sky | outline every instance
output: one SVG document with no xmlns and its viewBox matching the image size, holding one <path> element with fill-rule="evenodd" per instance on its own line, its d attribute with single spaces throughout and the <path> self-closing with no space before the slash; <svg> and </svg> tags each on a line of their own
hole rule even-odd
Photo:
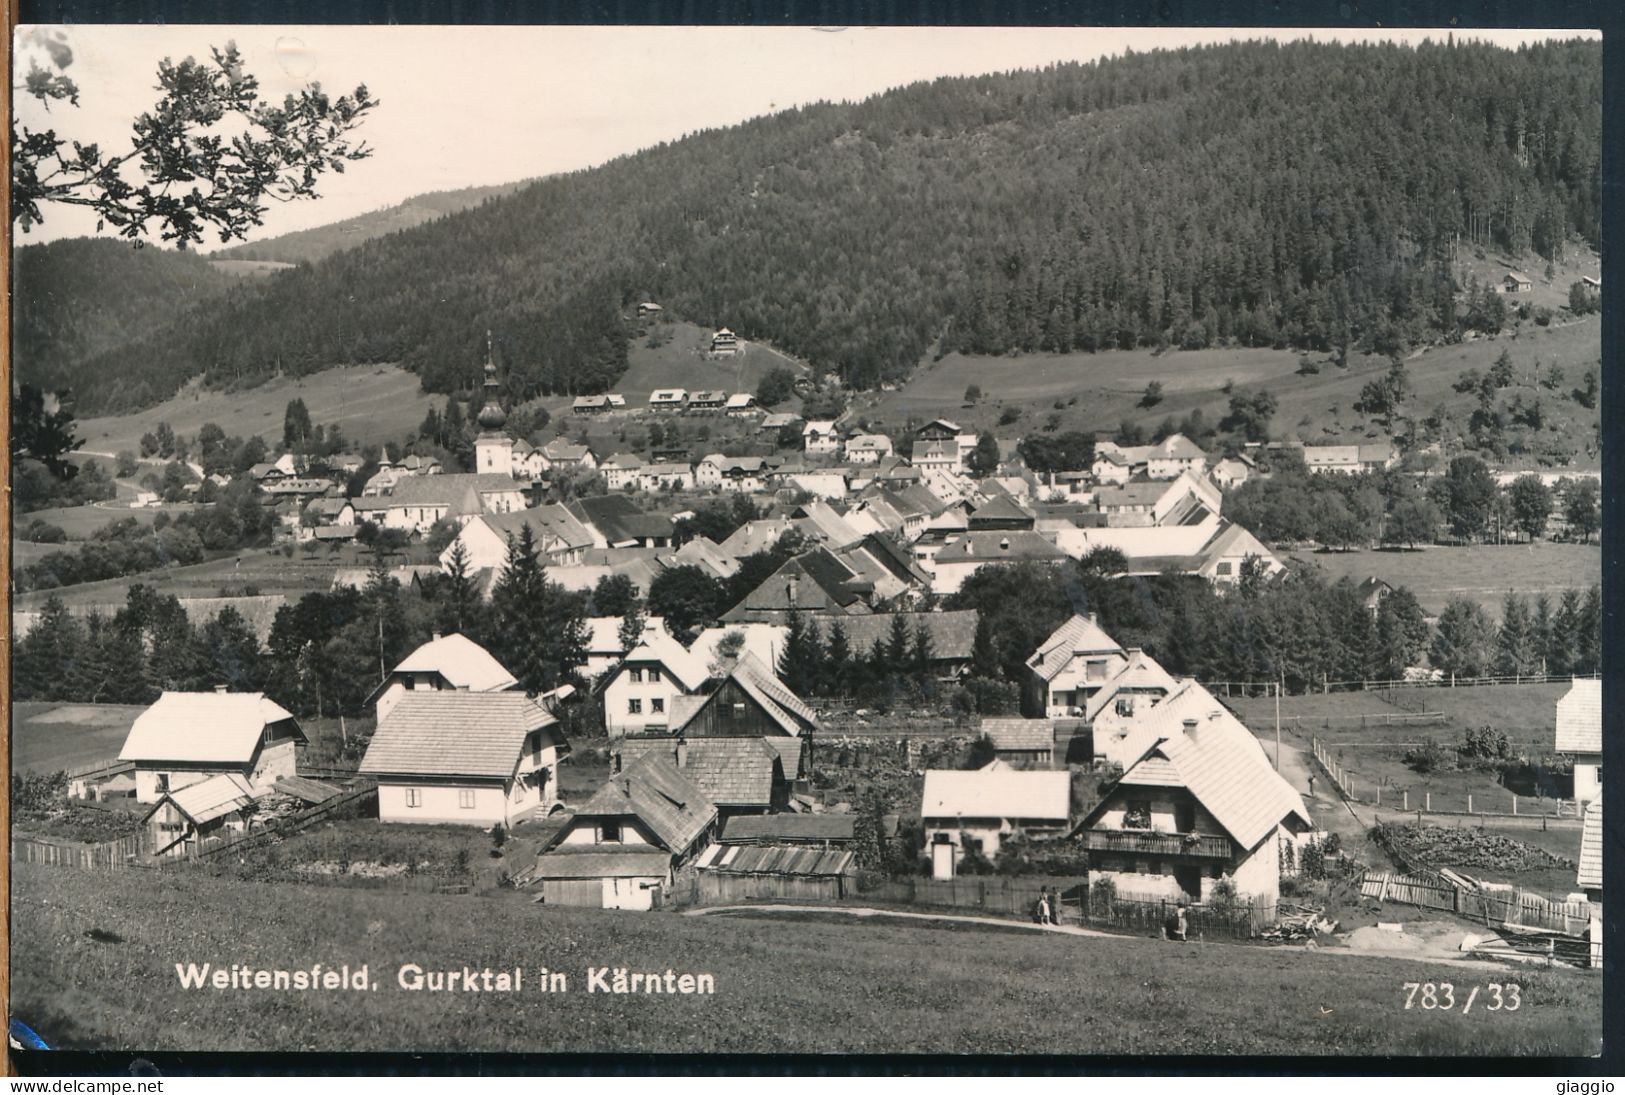
<svg viewBox="0 0 1625 1095">
<path fill-rule="evenodd" d="M 157 101 L 155 70 L 160 58 L 207 57 L 211 47 L 233 39 L 271 102 L 312 81 L 336 95 L 363 83 L 381 104 L 359 130 L 375 155 L 321 181 L 320 200 L 274 204 L 250 239 L 262 239 L 384 208 L 425 192 L 515 181 L 591 166 L 682 135 L 821 100 L 859 100 L 891 88 L 943 76 L 981 74 L 1224 40 L 1267 37 L 1349 41 L 1442 39 L 1447 31 L 1187 30 L 1079 28 L 451 27 L 76 26 L 57 28 L 74 53 L 66 73 L 80 86 L 80 107 L 57 102 L 48 114 L 26 95 L 16 99 L 19 123 L 121 151 L 127 147 L 132 119 Z M 27 243 L 94 233 L 94 216 L 80 209 L 46 206 L 45 223 L 17 241 Z M 1457 30 L 1455 34 L 1507 46 L 1584 31 Z M 29 27 L 18 30 L 18 78 L 43 51 L 28 46 Z"/>
</svg>

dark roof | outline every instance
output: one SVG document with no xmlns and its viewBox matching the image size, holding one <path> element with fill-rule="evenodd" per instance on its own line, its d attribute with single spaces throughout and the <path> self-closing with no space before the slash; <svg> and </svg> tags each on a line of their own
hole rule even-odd
<svg viewBox="0 0 1625 1095">
<path fill-rule="evenodd" d="M 972 523 L 994 521 L 1004 522 L 1011 521 L 1024 521 L 1030 525 L 1034 518 L 1033 514 L 1021 507 L 1006 493 L 989 499 L 970 513 L 969 518 Z"/>
<path fill-rule="evenodd" d="M 650 753 L 607 781 L 576 813 L 575 818 L 633 816 L 646 825 L 670 852 L 685 852 L 716 817 L 716 805 L 682 774 L 665 754 Z"/>
<path fill-rule="evenodd" d="M 717 839 L 723 843 L 849 842 L 855 838 L 855 815 L 823 813 L 811 814 L 780 813 L 780 814 L 738 816 L 727 819 Z"/>
<path fill-rule="evenodd" d="M 531 879 L 574 879 L 620 877 L 661 877 L 669 871 L 671 864 L 671 853 L 634 846 L 593 845 L 587 846 L 562 845 L 537 857 Z"/>
<path fill-rule="evenodd" d="M 993 743 L 995 750 L 1016 752 L 1049 751 L 1054 748 L 1054 726 L 1049 718 L 1003 718 L 983 717 L 980 726 L 981 730 Z"/>
<path fill-rule="evenodd" d="M 684 740 L 683 761 L 677 770 L 718 806 L 767 806 L 772 804 L 774 784 L 785 779 L 778 754 L 763 738 L 744 737 L 702 737 Z M 624 768 L 651 753 L 674 760 L 679 750 L 675 738 L 626 738 L 611 748 L 621 754 Z"/>
<path fill-rule="evenodd" d="M 827 549 L 820 547 L 788 560 L 722 617 L 724 621 L 756 620 L 762 613 L 783 612 L 795 609 L 805 612 L 835 612 L 858 613 L 867 611 L 860 592 L 851 586 L 858 576 Z M 794 604 L 790 599 L 794 587 Z"/>
<path fill-rule="evenodd" d="M 595 527 L 610 544 L 636 539 L 669 537 L 674 533 L 670 518 L 647 514 L 628 498 L 621 495 L 605 495 L 575 500 L 565 505 L 571 514 L 584 523 Z"/>
</svg>

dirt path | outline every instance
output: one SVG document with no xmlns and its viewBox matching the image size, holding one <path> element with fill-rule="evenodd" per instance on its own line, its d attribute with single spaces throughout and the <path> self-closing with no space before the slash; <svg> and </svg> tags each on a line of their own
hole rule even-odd
<svg viewBox="0 0 1625 1095">
<path fill-rule="evenodd" d="M 749 904 L 703 907 L 684 910 L 682 916 L 699 916 L 728 912 L 762 912 L 804 914 L 838 913 L 859 918 L 888 917 L 917 920 L 966 923 L 1093 938 L 1144 938 L 1067 925 L 1041 925 L 1015 920 L 1004 920 L 988 917 L 941 913 L 925 913 L 869 907 L 825 905 Z M 1312 946 L 1284 944 L 1279 948 L 1298 953 L 1401 960 L 1474 969 L 1505 971 L 1508 967 L 1504 963 L 1442 956 L 1413 949 L 1389 951 L 1377 949 L 1358 950 L 1340 946 Z M 1253 945 L 1219 940 L 1193 940 L 1190 945 L 1245 946 Z"/>
<path fill-rule="evenodd" d="M 1319 771 L 1301 748 L 1283 742 L 1280 747 L 1280 773 L 1294 789 L 1301 794 L 1313 820 L 1324 831 L 1337 833 L 1345 842 L 1357 846 L 1364 841 L 1369 822 L 1357 812 L 1353 805 L 1343 800 L 1330 785 L 1324 773 Z M 1273 757 L 1276 744 L 1271 740 L 1260 740 L 1266 753 Z M 1311 795 L 1311 776 L 1313 791 Z"/>
</svg>

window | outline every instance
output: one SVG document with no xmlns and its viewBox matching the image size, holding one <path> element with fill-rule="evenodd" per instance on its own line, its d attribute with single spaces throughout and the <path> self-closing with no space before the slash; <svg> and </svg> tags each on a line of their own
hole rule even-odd
<svg viewBox="0 0 1625 1095">
<path fill-rule="evenodd" d="M 638 667 L 634 667 L 629 670 L 630 678 L 633 683 L 643 683 L 643 670 Z"/>
<path fill-rule="evenodd" d="M 412 808 L 420 807 L 422 803 L 421 789 L 415 788 L 407 788 L 405 791 L 405 803 L 407 807 Z"/>
<path fill-rule="evenodd" d="M 664 713 L 664 698 L 652 698 L 650 702 L 650 707 L 651 713 Z"/>
<path fill-rule="evenodd" d="M 648 671 L 648 676 L 647 678 L 650 683 L 659 683 L 661 679 L 661 671 L 657 668 L 651 667 Z"/>
<path fill-rule="evenodd" d="M 1115 710 L 1117 715 L 1127 717 L 1132 716 L 1134 711 L 1134 701 L 1132 696 L 1124 696 L 1117 699 L 1115 703 Z"/>
<path fill-rule="evenodd" d="M 415 690 L 416 686 L 416 681 L 414 677 L 410 675 L 404 677 L 402 682 L 405 690 Z"/>
<path fill-rule="evenodd" d="M 475 805 L 475 792 L 471 789 L 460 789 L 458 792 L 458 803 L 460 808 L 465 809 L 473 809 Z"/>
<path fill-rule="evenodd" d="M 1149 800 L 1129 800 L 1125 813 L 1123 824 L 1123 829 L 1132 829 L 1147 830 L 1151 828 L 1151 810 Z"/>
<path fill-rule="evenodd" d="M 1176 831 L 1180 833 L 1193 833 L 1196 827 L 1196 807 L 1194 802 L 1181 801 L 1176 803 L 1174 811 Z"/>
<path fill-rule="evenodd" d="M 604 820 L 599 823 L 599 831 L 598 838 L 600 843 L 620 843 L 622 839 L 621 824 L 619 820 Z"/>
<path fill-rule="evenodd" d="M 1220 561 L 1216 567 L 1216 574 L 1222 576 L 1228 576 L 1232 574 L 1232 564 L 1228 561 Z"/>
</svg>

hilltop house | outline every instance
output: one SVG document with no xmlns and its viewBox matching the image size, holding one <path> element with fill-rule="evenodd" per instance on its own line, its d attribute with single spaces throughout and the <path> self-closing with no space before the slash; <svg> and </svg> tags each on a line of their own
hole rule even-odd
<svg viewBox="0 0 1625 1095">
<path fill-rule="evenodd" d="M 717 826 L 718 808 L 662 753 L 652 752 L 607 779 L 600 789 L 578 808 L 537 861 L 532 878 L 540 884 L 545 904 L 643 910 L 662 907 L 677 868 L 690 862 L 708 846 Z"/>
<path fill-rule="evenodd" d="M 1207 901 L 1220 878 L 1230 877 L 1239 895 L 1272 909 L 1278 896 L 1283 842 L 1298 847 L 1314 826 L 1299 795 L 1271 766 L 1258 740 L 1239 722 L 1214 715 L 1206 717 L 1185 717 L 1177 727 L 1160 731 L 1140 755 L 1129 762 L 1122 777 L 1080 823 L 1076 834 L 1089 850 L 1091 879 L 1110 878 L 1123 898 Z M 1167 702 L 1153 709 L 1153 715 L 1169 706 Z"/>
<path fill-rule="evenodd" d="M 990 861 L 996 858 L 1003 840 L 1015 832 L 1038 836 L 1054 836 L 1067 830 L 1070 813 L 1070 774 L 1065 771 L 1020 771 L 997 759 L 975 771 L 927 770 L 925 774 L 920 817 L 935 878 L 953 878 L 966 853 L 973 852 Z"/>
<path fill-rule="evenodd" d="M 279 779 L 296 775 L 296 749 L 308 740 L 292 714 L 261 693 L 231 693 L 221 690 L 213 692 L 165 692 L 135 719 L 117 759 L 134 763 L 136 801 L 153 804 L 166 794 L 220 775 L 235 774 L 253 791 L 269 788 Z"/>
<path fill-rule="evenodd" d="M 1052 633 L 1026 662 L 1037 688 L 1040 706 L 1048 716 L 1083 716 L 1091 696 L 1105 686 L 1128 662 L 1127 653 L 1096 623 L 1094 615 L 1075 614 Z"/>
<path fill-rule="evenodd" d="M 557 764 L 569 748 L 554 716 L 544 703 L 519 691 L 452 691 L 408 692 L 378 722 L 358 771 L 377 780 L 379 819 L 384 822 L 433 823 L 512 826 L 551 811 L 557 800 Z"/>
<path fill-rule="evenodd" d="M 455 633 L 443 636 L 436 634 L 431 641 L 421 645 L 403 659 L 366 699 L 375 705 L 377 721 L 381 723 L 403 696 L 414 692 L 456 690 L 475 692 L 502 691 L 516 687 L 517 681 L 487 650 L 464 635 Z"/>
<path fill-rule="evenodd" d="M 1588 805 L 1601 802 L 1602 740 L 1602 692 L 1600 679 L 1575 679 L 1568 690 L 1556 703 L 1555 731 L 1555 752 L 1574 756 L 1573 795 L 1576 800 Z"/>
<path fill-rule="evenodd" d="M 663 629 L 645 631 L 638 645 L 628 652 L 619 665 L 606 673 L 598 686 L 603 698 L 605 730 L 611 738 L 632 734 L 665 733 L 672 724 L 674 698 L 694 693 L 708 678 L 707 665 Z"/>
</svg>

